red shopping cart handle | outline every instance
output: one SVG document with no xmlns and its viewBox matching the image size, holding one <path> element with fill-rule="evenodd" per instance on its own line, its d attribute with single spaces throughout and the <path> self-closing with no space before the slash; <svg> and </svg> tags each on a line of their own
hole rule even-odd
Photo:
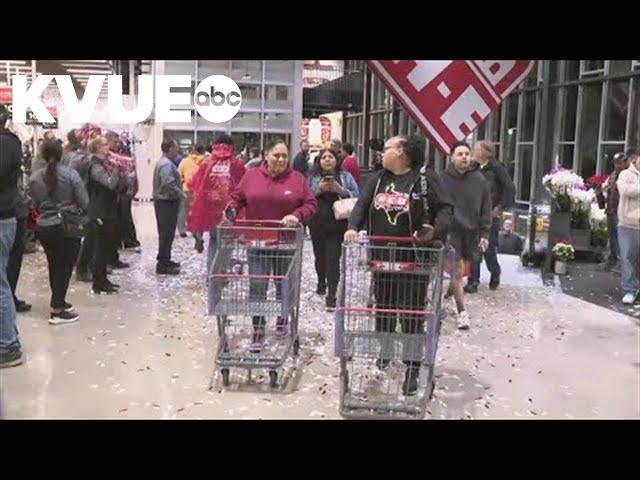
<svg viewBox="0 0 640 480">
<path fill-rule="evenodd" d="M 402 243 L 421 243 L 425 242 L 422 239 L 411 236 L 403 236 L 405 237 L 397 236 L 368 236 L 364 237 L 370 241 L 382 241 Z"/>
<path fill-rule="evenodd" d="M 282 226 L 283 222 L 280 220 L 236 220 L 233 222 L 233 226 L 248 226 L 265 225 Z M 286 228 L 291 228 L 290 226 Z"/>
</svg>

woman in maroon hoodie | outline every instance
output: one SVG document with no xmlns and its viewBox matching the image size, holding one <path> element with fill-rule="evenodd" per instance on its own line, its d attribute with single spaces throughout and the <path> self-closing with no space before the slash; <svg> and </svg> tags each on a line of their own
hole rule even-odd
<svg viewBox="0 0 640 480">
<path fill-rule="evenodd" d="M 267 147 L 265 161 L 260 167 L 248 170 L 232 194 L 231 199 L 226 215 L 229 220 L 242 214 L 246 220 L 278 220 L 286 227 L 293 228 L 306 224 L 315 215 L 317 208 L 317 201 L 305 177 L 291 167 L 287 145 L 281 139 L 270 143 Z M 294 252 L 280 251 L 276 254 L 273 250 L 256 248 L 248 252 L 249 275 L 285 275 Z M 260 353 L 264 344 L 264 332 L 266 322 L 264 316 L 253 316 L 254 330 L 250 349 L 251 353 Z M 268 280 L 252 280 L 250 286 L 250 296 L 252 300 L 266 299 Z M 276 334 L 284 337 L 287 333 L 287 319 L 278 316 L 276 324 Z M 282 299 L 282 287 L 280 282 L 276 281 L 276 299 Z"/>
</svg>

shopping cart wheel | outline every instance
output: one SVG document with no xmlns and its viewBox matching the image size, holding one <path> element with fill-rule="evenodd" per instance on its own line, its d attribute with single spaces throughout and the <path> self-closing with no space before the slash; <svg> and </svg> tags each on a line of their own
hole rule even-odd
<svg viewBox="0 0 640 480">
<path fill-rule="evenodd" d="M 278 384 L 277 383 L 277 378 L 278 376 L 277 371 L 273 370 L 271 370 L 270 372 L 269 370 L 270 383 L 270 387 L 272 388 L 276 388 Z"/>
<path fill-rule="evenodd" d="M 223 368 L 222 370 L 221 368 L 222 382 L 224 386 L 230 386 L 229 375 L 230 374 L 229 369 L 225 368 Z"/>
<path fill-rule="evenodd" d="M 299 340 L 300 339 L 296 338 L 293 344 L 293 352 L 294 356 L 298 356 L 299 352 Z"/>
</svg>

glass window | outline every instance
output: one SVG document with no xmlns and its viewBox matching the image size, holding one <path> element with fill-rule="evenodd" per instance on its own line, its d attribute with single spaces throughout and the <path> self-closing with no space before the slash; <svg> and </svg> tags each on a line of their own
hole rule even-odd
<svg viewBox="0 0 640 480">
<path fill-rule="evenodd" d="M 258 60 L 234 60 L 232 63 L 232 67 L 231 78 L 237 82 L 241 81 L 246 82 L 262 82 L 262 61 Z"/>
<path fill-rule="evenodd" d="M 580 60 L 566 60 L 565 63 L 565 80 L 568 81 L 576 80 L 579 78 L 580 66 Z"/>
<path fill-rule="evenodd" d="M 560 140 L 569 141 L 573 141 L 575 136 L 577 102 L 578 96 L 578 86 L 566 87 L 565 92 L 564 107 L 561 108 L 560 127 Z"/>
<path fill-rule="evenodd" d="M 558 83 L 559 79 L 559 69 L 560 61 L 554 60 L 546 62 L 548 66 L 549 70 L 549 80 L 550 84 Z"/>
<path fill-rule="evenodd" d="M 282 61 L 278 60 L 267 60 L 265 67 L 265 81 L 269 82 L 284 83 L 294 83 L 295 66 L 295 62 L 286 60 Z"/>
<path fill-rule="evenodd" d="M 501 131 L 500 126 L 501 128 L 502 109 L 498 108 L 491 114 L 492 118 L 492 125 L 491 140 L 495 143 L 499 145 L 501 137 L 500 133 Z"/>
<path fill-rule="evenodd" d="M 601 146 L 601 167 L 602 173 L 610 174 L 613 170 L 613 158 L 616 153 L 624 152 L 624 142 L 619 144 L 607 144 Z"/>
<path fill-rule="evenodd" d="M 558 164 L 564 168 L 569 169 L 573 169 L 574 151 L 575 147 L 573 143 L 569 144 L 563 144 L 559 145 L 558 153 L 559 157 L 558 160 Z"/>
<path fill-rule="evenodd" d="M 597 159 L 597 150 L 599 130 L 602 89 L 601 83 L 581 86 L 583 90 L 580 135 L 579 138 L 579 153 L 578 157 L 580 168 L 580 172 L 578 172 L 583 178 L 587 178 L 595 174 Z"/>
<path fill-rule="evenodd" d="M 260 113 L 256 112 L 238 112 L 235 116 L 231 121 L 231 129 L 260 129 Z"/>
<path fill-rule="evenodd" d="M 293 105 L 292 87 L 276 85 L 265 85 L 265 108 L 281 108 L 290 109 Z"/>
<path fill-rule="evenodd" d="M 530 199 L 533 152 L 533 145 L 521 145 L 519 148 L 519 157 L 518 162 L 519 170 L 518 195 L 518 199 L 522 201 L 528 202 Z"/>
<path fill-rule="evenodd" d="M 483 120 L 477 128 L 477 138 L 478 140 L 482 140 L 486 138 L 486 128 L 489 118 L 488 116 L 487 118 Z"/>
<path fill-rule="evenodd" d="M 285 130 L 290 131 L 292 127 L 293 123 L 293 118 L 292 114 L 288 113 L 264 113 L 264 130 Z"/>
<path fill-rule="evenodd" d="M 537 61 L 533 68 L 527 77 L 522 87 L 533 87 L 537 86 L 538 70 L 538 64 Z"/>
<path fill-rule="evenodd" d="M 604 130 L 604 140 L 609 141 L 624 141 L 625 137 L 629 100 L 629 80 L 608 82 Z"/>
<path fill-rule="evenodd" d="M 604 70 L 604 60 L 582 60 L 582 74 L 594 72 L 599 72 Z"/>
<path fill-rule="evenodd" d="M 629 73 L 631 70 L 631 66 L 632 60 L 611 60 L 609 63 L 610 74 L 613 75 Z"/>
<path fill-rule="evenodd" d="M 527 142 L 532 142 L 534 139 L 535 122 L 536 102 L 536 92 L 523 93 L 524 97 L 523 105 L 524 111 L 522 116 L 522 120 L 520 141 Z"/>
<path fill-rule="evenodd" d="M 195 61 L 165 61 L 164 68 L 165 66 L 164 73 L 166 75 L 188 75 L 195 76 Z"/>
<path fill-rule="evenodd" d="M 628 140 L 628 145 L 635 147 L 640 147 L 640 78 L 636 77 L 633 80 L 633 92 L 634 97 L 633 110 L 631 117 L 630 137 Z"/>
<path fill-rule="evenodd" d="M 229 75 L 229 60 L 201 60 L 198 64 L 198 75 L 200 80 L 212 75 Z"/>
</svg>

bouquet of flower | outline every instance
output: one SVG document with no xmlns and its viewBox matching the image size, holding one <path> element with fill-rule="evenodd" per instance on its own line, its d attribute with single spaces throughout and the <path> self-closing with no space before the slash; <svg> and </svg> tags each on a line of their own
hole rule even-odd
<svg viewBox="0 0 640 480">
<path fill-rule="evenodd" d="M 574 259 L 575 251 L 573 247 L 569 242 L 565 240 L 561 240 L 553 247 L 552 252 L 556 260 L 564 262 Z"/>
<path fill-rule="evenodd" d="M 554 169 L 548 174 L 543 177 L 542 181 L 544 186 L 552 195 L 558 204 L 561 212 L 571 212 L 572 200 L 569 194 L 574 190 L 584 190 L 585 186 L 582 177 L 570 170 L 559 167 Z"/>
<path fill-rule="evenodd" d="M 586 184 L 592 188 L 596 188 L 601 185 L 607 180 L 608 176 L 609 175 L 593 175 L 586 180 Z"/>
<path fill-rule="evenodd" d="M 589 219 L 591 230 L 591 242 L 593 246 L 605 248 L 608 241 L 607 216 L 605 210 L 601 209 L 597 204 L 592 204 L 589 215 Z"/>
<path fill-rule="evenodd" d="M 569 196 L 571 200 L 571 205 L 570 209 L 572 214 L 572 227 L 580 229 L 587 228 L 592 204 L 596 201 L 595 193 L 591 190 L 587 190 L 576 188 L 569 192 Z"/>
</svg>

